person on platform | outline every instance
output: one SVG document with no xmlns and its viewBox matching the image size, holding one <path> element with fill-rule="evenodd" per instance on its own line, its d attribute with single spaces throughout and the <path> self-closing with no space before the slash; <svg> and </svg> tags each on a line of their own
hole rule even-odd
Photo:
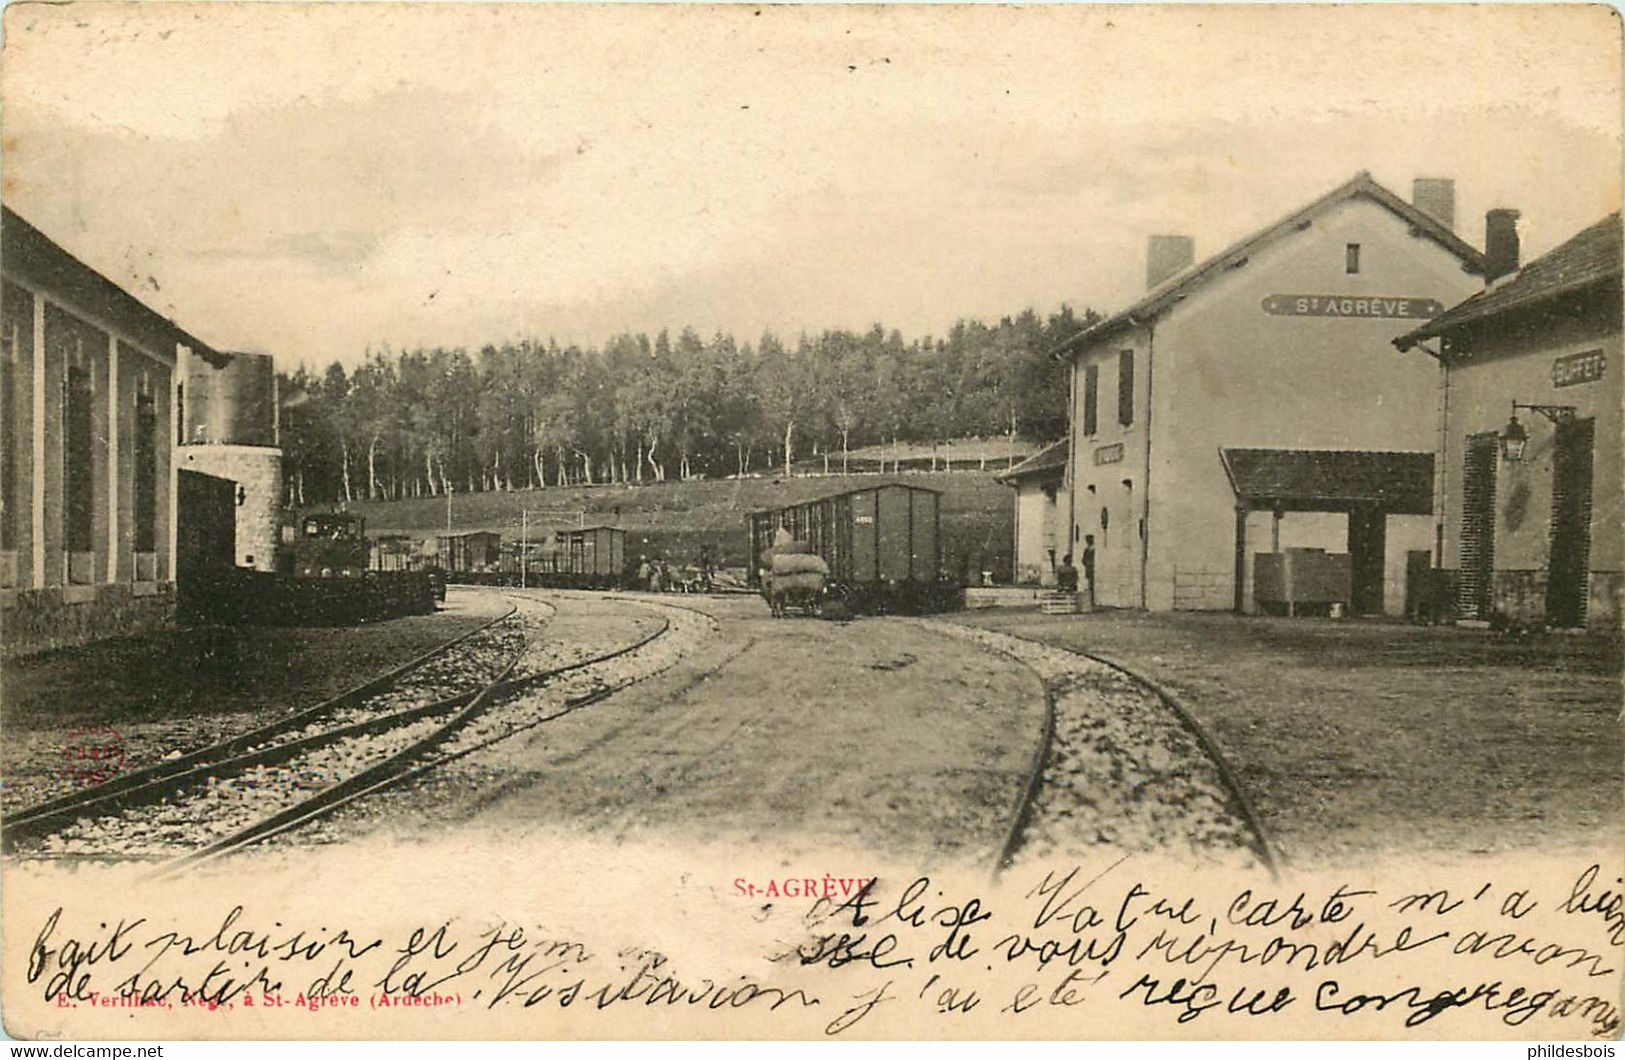
<svg viewBox="0 0 1625 1060">
<path fill-rule="evenodd" d="M 1078 589 L 1079 572 L 1073 564 L 1073 557 L 1071 553 L 1067 553 L 1063 557 L 1056 575 L 1058 590 L 1063 593 L 1076 593 Z"/>
<path fill-rule="evenodd" d="M 1084 578 L 1087 594 L 1087 604 L 1092 607 L 1095 602 L 1095 557 L 1094 536 L 1085 534 L 1085 548 L 1083 554 L 1083 566 Z"/>
</svg>

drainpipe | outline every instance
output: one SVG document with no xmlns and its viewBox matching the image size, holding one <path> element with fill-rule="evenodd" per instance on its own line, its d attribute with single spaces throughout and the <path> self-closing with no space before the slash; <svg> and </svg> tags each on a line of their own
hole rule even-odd
<svg viewBox="0 0 1625 1060">
<path fill-rule="evenodd" d="M 1066 525 L 1066 535 L 1062 555 L 1072 553 L 1076 522 L 1075 466 L 1077 454 L 1074 447 L 1076 435 L 1075 431 L 1076 397 L 1078 369 L 1078 357 L 1075 350 L 1070 356 L 1067 403 L 1068 410 L 1067 459 L 1065 466 L 1064 478 L 1068 499 Z"/>
<path fill-rule="evenodd" d="M 1141 549 L 1140 572 L 1140 586 L 1141 608 L 1149 611 L 1148 588 L 1148 566 L 1151 523 L 1149 516 L 1151 490 L 1154 365 L 1154 320 L 1147 323 L 1145 446 L 1145 477 L 1143 489 L 1140 544 Z"/>
<path fill-rule="evenodd" d="M 1438 356 L 1441 366 L 1441 398 L 1439 404 L 1439 463 L 1435 470 L 1435 571 L 1442 571 L 1445 524 L 1448 514 L 1449 422 L 1450 373 L 1449 364 L 1444 355 L 1442 337 Z"/>
</svg>

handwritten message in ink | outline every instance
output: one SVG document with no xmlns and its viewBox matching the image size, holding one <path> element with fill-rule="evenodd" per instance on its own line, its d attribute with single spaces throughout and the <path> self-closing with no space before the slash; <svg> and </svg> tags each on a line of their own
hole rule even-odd
<svg viewBox="0 0 1625 1060">
<path fill-rule="evenodd" d="M 1271 1020 L 1306 1021 L 1331 1035 L 1339 1024 L 1358 1021 L 1360 1032 L 1398 1036 L 1430 1024 L 1449 1035 L 1498 1024 L 1509 1037 L 1616 1036 L 1620 957 L 1625 945 L 1625 902 L 1619 878 L 1591 864 L 1556 889 L 1487 879 L 1468 887 L 1244 888 L 1218 896 L 1190 894 L 1136 874 L 1127 859 L 1104 870 L 1056 869 L 993 897 L 920 876 L 909 880 L 869 879 L 843 896 L 823 894 L 784 913 L 774 949 L 713 965 L 641 945 L 602 949 L 588 930 L 575 935 L 547 930 L 534 917 L 422 923 L 389 935 L 336 925 L 299 925 L 239 904 L 196 927 L 157 922 L 136 914 L 57 907 L 37 923 L 27 957 L 26 983 L 52 1009 L 118 1008 L 140 1015 L 184 1009 L 295 1018 L 317 1011 L 448 1008 L 464 1014 L 526 1013 L 540 1035 L 559 1014 L 701 1019 L 743 1011 L 768 1013 L 785 1036 L 873 1036 L 935 1020 L 944 1034 L 1010 1031 L 1031 1020 L 1054 1033 L 1082 1034 L 1130 1017 L 1156 1030 L 1217 1034 L 1223 1022 L 1237 1035 L 1267 1036 Z"/>
</svg>

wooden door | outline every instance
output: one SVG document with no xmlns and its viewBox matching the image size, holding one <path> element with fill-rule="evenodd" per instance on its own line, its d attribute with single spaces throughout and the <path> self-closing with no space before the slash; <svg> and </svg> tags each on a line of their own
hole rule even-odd
<svg viewBox="0 0 1625 1060">
<path fill-rule="evenodd" d="M 1548 623 L 1557 627 L 1569 628 L 1584 626 L 1588 593 L 1594 420 L 1586 419 L 1560 424 L 1557 431 L 1554 461 L 1550 553 L 1546 605 Z"/>
<path fill-rule="evenodd" d="M 1499 439 L 1492 433 L 1470 437 L 1464 460 L 1463 501 L 1460 541 L 1460 575 L 1457 592 L 1457 610 L 1460 618 L 1486 620 L 1490 617 L 1493 583 L 1496 473 Z"/>
<path fill-rule="evenodd" d="M 1360 508 L 1348 514 L 1348 543 L 1351 571 L 1350 612 L 1357 615 L 1381 615 L 1384 609 L 1384 576 L 1386 537 L 1386 513 L 1380 509 Z"/>
</svg>

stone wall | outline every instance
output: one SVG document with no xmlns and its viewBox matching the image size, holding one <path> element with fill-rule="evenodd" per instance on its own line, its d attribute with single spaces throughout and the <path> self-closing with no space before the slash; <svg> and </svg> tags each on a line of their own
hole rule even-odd
<svg viewBox="0 0 1625 1060">
<path fill-rule="evenodd" d="M 1498 570 L 1494 573 L 1492 611 L 1497 621 L 1520 627 L 1537 627 L 1546 625 L 1548 572 L 1545 568 L 1532 570 Z M 1589 576 L 1587 608 L 1584 627 L 1595 630 L 1619 629 L 1621 625 L 1621 601 L 1625 591 L 1625 576 L 1617 572 L 1593 572 Z"/>
<path fill-rule="evenodd" d="M 1531 570 L 1498 570 L 1494 572 L 1491 612 L 1501 620 L 1516 626 L 1537 626 L 1545 624 L 1546 608 L 1547 573 L 1545 569 Z"/>
<path fill-rule="evenodd" d="M 1175 610 L 1231 610 L 1234 606 L 1234 575 L 1232 570 L 1185 566 L 1176 564 L 1174 570 L 1174 589 L 1173 606 Z"/>
<path fill-rule="evenodd" d="M 1620 572 L 1599 572 L 1593 571 L 1590 575 L 1587 628 L 1620 630 L 1622 624 L 1621 617 L 1622 608 L 1625 604 L 1625 575 Z"/>
<path fill-rule="evenodd" d="M 96 640 L 172 627 L 175 623 L 175 598 L 173 583 L 165 582 L 138 586 L 126 583 L 63 587 L 57 586 L 8 594 L 7 605 L 0 609 L 0 658 L 12 659 L 49 650 L 74 646 Z M 70 603 L 68 593 L 77 599 Z"/>
</svg>

